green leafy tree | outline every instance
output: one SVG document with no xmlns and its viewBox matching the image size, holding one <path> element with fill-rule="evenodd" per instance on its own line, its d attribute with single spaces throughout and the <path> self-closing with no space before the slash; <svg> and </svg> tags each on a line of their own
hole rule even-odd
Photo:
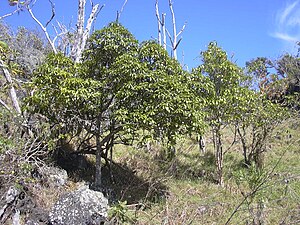
<svg viewBox="0 0 300 225">
<path fill-rule="evenodd" d="M 216 42 L 211 42 L 208 46 L 207 50 L 201 53 L 203 64 L 198 67 L 194 72 L 206 76 L 206 80 L 209 84 L 206 89 L 207 97 L 207 105 L 206 109 L 208 113 L 208 117 L 207 120 L 212 130 L 213 135 L 213 139 L 216 157 L 217 180 L 220 185 L 223 185 L 224 181 L 223 174 L 223 163 L 224 153 L 222 135 L 223 128 L 233 123 L 236 116 L 239 115 L 242 104 L 240 103 L 244 101 L 243 91 L 243 87 L 240 85 L 244 78 L 243 77 L 242 70 L 228 59 L 226 52 L 219 47 Z"/>
<path fill-rule="evenodd" d="M 140 108 L 147 113 L 147 117 L 153 125 L 151 129 L 153 133 L 153 137 L 166 147 L 166 156 L 172 158 L 174 155 L 174 146 L 178 137 L 181 135 L 194 132 L 202 132 L 204 127 L 203 117 L 204 117 L 202 96 L 198 95 L 190 88 L 192 85 L 192 78 L 187 72 L 183 71 L 179 63 L 175 60 L 170 58 L 166 51 L 155 42 L 145 42 L 140 46 L 139 56 L 139 60 L 146 68 L 146 77 L 136 81 L 138 82 L 134 86 L 140 89 L 136 94 L 135 99 L 140 99 L 141 102 L 137 102 L 137 106 L 144 105 L 145 108 Z M 137 97 L 141 95 L 141 99 Z"/>
<path fill-rule="evenodd" d="M 259 57 L 248 62 L 246 64 L 247 73 L 251 78 L 253 86 L 262 93 L 264 93 L 268 99 L 272 101 L 291 108 L 299 110 L 299 98 L 300 84 L 299 71 L 300 73 L 299 55 L 285 54 L 276 60 L 272 61 L 270 59 L 263 57 Z"/>
<path fill-rule="evenodd" d="M 118 23 L 112 23 L 91 36 L 82 63 L 76 63 L 61 54 L 50 54 L 43 65 L 38 69 L 32 82 L 33 94 L 28 100 L 29 106 L 34 108 L 32 110 L 45 116 L 55 125 L 59 128 L 56 136 L 61 139 L 86 134 L 83 141 L 94 140 L 95 146 L 89 145 L 87 149 L 81 149 L 80 153 L 89 153 L 96 154 L 96 164 L 95 187 L 101 189 L 101 158 L 108 155 L 109 150 L 112 156 L 112 148 L 115 143 L 131 143 L 142 130 L 154 137 L 159 133 L 166 141 L 169 146 L 174 145 L 177 136 L 188 132 L 191 128 L 190 124 L 201 119 L 201 113 L 199 109 L 199 101 L 193 102 L 194 96 L 188 87 L 189 76 L 181 68 L 177 61 L 172 60 L 161 46 L 152 42 L 146 42 L 139 47 L 138 43 L 131 33 Z"/>
<path fill-rule="evenodd" d="M 248 167 L 254 163 L 258 169 L 262 169 L 264 161 L 264 154 L 267 150 L 266 146 L 274 128 L 280 123 L 288 116 L 287 112 L 284 108 L 277 104 L 273 103 L 269 100 L 264 95 L 257 93 L 252 92 L 254 91 L 249 91 L 247 97 L 247 107 L 241 111 L 241 116 L 237 117 L 236 128 L 241 141 L 243 151 L 244 163 Z"/>
<path fill-rule="evenodd" d="M 101 99 L 103 87 L 102 83 L 94 79 L 85 77 L 81 64 L 76 64 L 73 60 L 64 56 L 60 53 L 56 54 L 51 53 L 47 58 L 46 61 L 36 72 L 32 82 L 33 94 L 27 101 L 32 112 L 41 114 L 45 116 L 53 126 L 57 128 L 54 134 L 54 138 L 59 139 L 63 148 L 67 141 L 74 136 L 80 136 L 80 134 L 87 132 L 86 138 L 92 138 L 87 135 L 95 136 L 99 134 L 99 125 L 98 120 L 103 108 L 102 105 Z M 98 136 L 97 143 L 98 148 L 103 145 Z"/>
<path fill-rule="evenodd" d="M 286 54 L 279 58 L 276 62 L 276 68 L 277 72 L 282 79 L 273 85 L 273 93 L 279 93 L 276 95 L 271 95 L 275 101 L 283 103 L 290 108 L 297 109 L 299 112 L 300 108 L 300 66 L 300 48 L 297 55 Z"/>
<path fill-rule="evenodd" d="M 251 82 L 247 84 L 249 88 L 253 86 L 255 90 L 245 89 L 243 93 L 245 100 L 241 102 L 245 106 L 240 108 L 241 110 L 239 114 L 236 118 L 236 129 L 241 141 L 243 152 L 244 161 L 245 165 L 249 167 L 254 163 L 258 169 L 262 169 L 264 160 L 264 154 L 266 151 L 266 145 L 274 128 L 288 116 L 287 110 L 285 109 L 279 104 L 274 103 L 271 96 L 275 96 L 274 88 L 282 82 L 275 73 L 271 73 L 270 69 L 274 68 L 274 63 L 266 58 L 258 58 L 247 63 L 246 74 Z"/>
</svg>

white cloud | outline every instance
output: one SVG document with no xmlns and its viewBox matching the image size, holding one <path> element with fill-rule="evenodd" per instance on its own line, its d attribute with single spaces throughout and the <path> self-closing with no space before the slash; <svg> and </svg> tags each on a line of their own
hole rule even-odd
<svg viewBox="0 0 300 225">
<path fill-rule="evenodd" d="M 273 36 L 284 41 L 296 43 L 298 40 L 299 42 L 298 38 L 285 33 L 274 33 Z"/>
<path fill-rule="evenodd" d="M 294 3 L 290 4 L 289 4 L 278 14 L 279 18 L 279 21 L 282 25 L 285 22 L 288 17 L 292 12 L 295 7 L 296 7 L 299 2 L 300 1 L 295 1 Z"/>
<path fill-rule="evenodd" d="M 276 31 L 271 34 L 272 36 L 281 40 L 287 43 L 295 45 L 296 42 L 300 41 L 300 7 L 299 0 L 292 2 L 288 4 L 282 9 L 277 12 L 276 19 L 275 30 Z"/>
</svg>

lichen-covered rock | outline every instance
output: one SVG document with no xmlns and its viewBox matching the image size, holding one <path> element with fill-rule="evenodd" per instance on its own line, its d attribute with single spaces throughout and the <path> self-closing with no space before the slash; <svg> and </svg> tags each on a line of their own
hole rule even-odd
<svg viewBox="0 0 300 225">
<path fill-rule="evenodd" d="M 108 201 L 101 192 L 94 191 L 89 189 L 88 186 L 84 186 L 79 189 L 73 192 L 68 193 L 62 196 L 54 206 L 51 211 L 49 215 L 49 222 L 54 225 L 83 225 L 87 224 L 90 225 L 97 224 L 101 224 L 105 222 L 107 217 L 108 205 Z"/>
<path fill-rule="evenodd" d="M 44 167 L 38 168 L 37 173 L 38 171 L 38 176 L 39 176 L 48 183 L 55 186 L 62 186 L 67 182 L 68 176 L 67 171 L 63 169 L 56 167 L 52 167 L 46 166 Z"/>
</svg>

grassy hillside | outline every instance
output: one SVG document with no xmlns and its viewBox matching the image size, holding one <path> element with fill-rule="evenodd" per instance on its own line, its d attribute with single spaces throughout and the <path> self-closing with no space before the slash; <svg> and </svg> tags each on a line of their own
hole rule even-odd
<svg viewBox="0 0 300 225">
<path fill-rule="evenodd" d="M 122 174 L 115 174 L 116 185 L 121 184 L 122 193 L 118 193 L 122 201 L 126 201 L 128 205 L 119 204 L 111 210 L 122 220 L 120 223 L 139 224 L 224 224 L 228 221 L 228 224 L 300 224 L 300 207 L 299 203 L 300 197 L 300 131 L 300 120 L 290 119 L 279 126 L 274 132 L 268 146 L 268 150 L 265 155 L 265 165 L 263 171 L 257 171 L 254 166 L 248 169 L 243 166 L 243 160 L 240 146 L 234 145 L 225 155 L 225 187 L 220 187 L 215 183 L 214 170 L 214 162 L 213 147 L 208 133 L 206 137 L 207 143 L 207 152 L 204 154 L 199 151 L 197 142 L 189 138 L 179 141 L 177 148 L 176 157 L 170 161 L 166 160 L 161 156 L 159 147 L 154 145 L 150 152 L 137 148 L 116 147 L 115 152 L 116 162 L 132 171 L 135 177 L 140 179 L 126 179 L 126 175 L 122 176 L 128 183 L 121 181 Z M 232 140 L 232 132 L 228 128 L 225 134 L 228 147 Z"/>
<path fill-rule="evenodd" d="M 110 175 L 107 167 L 103 167 L 103 184 L 110 192 L 111 203 L 110 214 L 113 224 L 196 224 L 290 224 L 300 224 L 300 216 L 300 118 L 286 120 L 274 130 L 267 145 L 267 151 L 264 156 L 265 161 L 263 170 L 259 171 L 253 166 L 249 168 L 245 167 L 240 145 L 235 144 L 226 152 L 224 169 L 225 179 L 225 187 L 220 187 L 216 182 L 215 169 L 215 160 L 212 140 L 209 132 L 205 135 L 207 149 L 206 153 L 200 152 L 197 141 L 192 137 L 183 138 L 177 144 L 175 157 L 171 160 L 166 158 L 164 152 L 158 144 L 152 143 L 149 150 L 144 147 L 115 145 L 112 168 L 113 183 L 110 179 Z M 4 158 L 0 176 L 1 196 L 5 196 L 4 192 L 12 183 L 26 187 L 25 194 L 40 208 L 48 212 L 61 194 L 76 189 L 84 182 L 94 182 L 94 156 L 88 156 L 86 165 L 80 169 L 76 160 L 66 161 L 61 158 L 62 167 L 68 170 L 69 180 L 67 185 L 57 188 L 52 188 L 51 184 L 44 183 L 32 177 L 30 172 L 32 168 L 25 168 L 26 164 L 18 165 L 12 164 L 9 158 Z M 227 128 L 224 132 L 225 150 L 230 146 L 233 140 L 233 134 L 231 129 Z M 1 143 L 8 147 L 12 146 L 2 140 Z"/>
</svg>

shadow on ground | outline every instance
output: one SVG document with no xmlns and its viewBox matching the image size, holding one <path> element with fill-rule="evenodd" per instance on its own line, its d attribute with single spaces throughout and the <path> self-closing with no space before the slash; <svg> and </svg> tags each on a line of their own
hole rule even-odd
<svg viewBox="0 0 300 225">
<path fill-rule="evenodd" d="M 102 180 L 103 188 L 107 190 L 111 190 L 113 194 L 114 201 L 127 201 L 127 204 L 142 204 L 146 202 L 156 202 L 164 200 L 167 195 L 168 191 L 166 186 L 162 184 L 159 180 L 145 180 L 136 175 L 134 171 L 130 168 L 121 164 L 117 163 L 112 163 L 111 168 L 111 173 L 110 173 L 109 167 L 104 165 L 102 168 Z M 75 182 L 85 181 L 91 184 L 94 181 L 95 167 L 93 162 L 83 155 L 75 154 L 71 152 L 62 151 L 64 152 L 57 153 L 54 158 L 54 161 L 56 165 L 66 170 L 70 179 Z"/>
</svg>

